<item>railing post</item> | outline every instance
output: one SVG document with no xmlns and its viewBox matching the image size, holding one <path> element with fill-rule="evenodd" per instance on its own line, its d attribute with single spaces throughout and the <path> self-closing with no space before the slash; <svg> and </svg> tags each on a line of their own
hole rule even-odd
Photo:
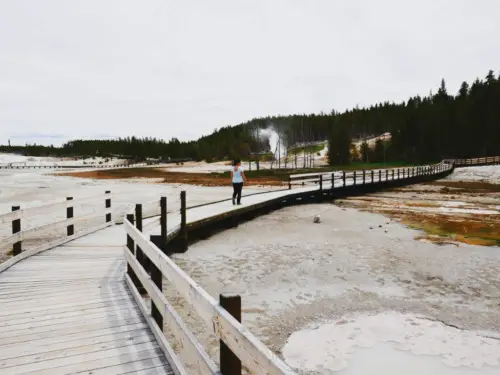
<svg viewBox="0 0 500 375">
<path fill-rule="evenodd" d="M 221 339 L 220 342 L 220 372 L 224 375 L 241 375 L 242 371 L 242 365 L 240 360 Z M 219 297 L 220 306 L 224 309 L 239 322 L 241 323 L 241 297 L 238 295 L 227 295 L 221 294 Z"/>
<path fill-rule="evenodd" d="M 322 194 L 323 188 L 323 175 L 320 175 L 319 178 L 319 189 Z"/>
<path fill-rule="evenodd" d="M 343 178 L 343 185 L 345 188 L 346 184 L 346 173 L 347 172 L 343 171 L 342 180 Z"/>
<path fill-rule="evenodd" d="M 357 183 L 356 178 L 356 171 L 354 171 L 353 174 L 353 185 L 356 186 L 356 181 Z"/>
<path fill-rule="evenodd" d="M 163 278 L 162 276 L 161 269 L 157 268 L 155 264 L 151 262 L 150 266 L 151 274 L 151 278 L 152 282 L 156 285 L 159 290 L 162 291 Z M 159 310 L 153 301 L 151 301 L 151 315 L 161 330 L 163 331 L 163 317 Z"/>
<path fill-rule="evenodd" d="M 66 218 L 69 219 L 73 218 L 74 216 L 74 210 L 73 206 L 66 208 Z M 75 225 L 71 224 L 67 226 L 67 236 L 72 236 L 74 233 L 74 226 Z M 73 197 L 67 197 L 66 200 L 68 201 L 72 201 L 73 199 Z"/>
<path fill-rule="evenodd" d="M 383 181 L 382 180 L 382 170 L 379 170 L 379 182 Z"/>
<path fill-rule="evenodd" d="M 12 233 L 13 235 L 18 233 L 21 232 L 21 219 L 16 219 L 12 221 Z M 22 251 L 22 243 L 23 242 L 19 241 L 13 244 L 13 256 L 15 256 L 21 253 Z M 12 206 L 12 211 L 16 211 L 20 210 L 20 206 Z"/>
<path fill-rule="evenodd" d="M 366 172 L 363 168 L 363 172 L 362 181 L 363 185 L 365 184 L 366 180 Z"/>
<path fill-rule="evenodd" d="M 136 204 L 135 209 L 135 217 L 136 221 L 135 225 L 138 231 L 142 232 L 143 228 L 143 217 L 142 204 Z M 146 262 L 145 256 L 141 248 L 137 245 L 136 246 L 136 251 L 135 253 L 137 261 L 140 263 L 143 268 L 147 271 L 148 269 Z M 138 290 L 141 294 L 145 294 L 146 293 L 145 289 L 141 286 L 137 288 Z"/>
<path fill-rule="evenodd" d="M 188 244 L 187 222 L 186 201 L 186 191 L 181 191 L 180 197 L 181 199 L 181 209 L 180 207 L 181 213 L 181 221 L 180 232 L 181 240 L 182 246 L 181 244 L 182 249 L 180 250 L 184 251 L 187 250 Z"/>
<path fill-rule="evenodd" d="M 398 167 L 397 173 L 398 171 L 397 175 L 399 181 L 400 178 L 400 170 Z"/>
<path fill-rule="evenodd" d="M 137 289 L 141 288 L 141 284 L 131 266 L 127 263 L 127 273 L 135 286 Z M 135 255 L 135 247 L 133 238 L 127 233 L 127 246 L 128 250 L 132 253 L 130 254 Z M 134 215 L 132 214 L 126 214 L 126 219 L 130 224 L 134 225 Z"/>
<path fill-rule="evenodd" d="M 373 185 L 374 181 L 374 170 L 371 170 L 371 182 Z"/>
<path fill-rule="evenodd" d="M 165 197 L 161 197 L 160 200 L 160 215 L 161 239 L 161 243 L 164 247 L 165 246 L 167 242 L 168 231 L 167 226 L 167 198 Z"/>
<path fill-rule="evenodd" d="M 108 197 L 105 200 L 105 206 L 107 212 L 110 208 L 111 210 L 111 199 L 109 196 L 111 193 L 111 191 L 107 190 L 109 191 L 105 191 L 105 195 Z M 106 212 L 105 220 L 106 218 L 106 222 L 111 222 L 112 218 L 112 216 L 111 212 L 107 213 Z"/>
<path fill-rule="evenodd" d="M 143 227 L 142 222 L 143 217 L 142 212 L 142 204 L 136 204 L 135 207 L 135 215 L 136 223 L 135 225 L 138 230 L 142 232 Z"/>
<path fill-rule="evenodd" d="M 386 172 L 385 170 L 386 174 L 385 172 L 386 177 L 386 181 L 388 181 L 389 177 L 389 172 L 386 168 Z"/>
<path fill-rule="evenodd" d="M 291 175 L 289 175 L 288 178 L 288 188 L 290 191 L 292 187 L 291 182 Z"/>
<path fill-rule="evenodd" d="M 332 184 L 331 190 L 333 191 L 335 183 L 335 179 L 334 174 L 333 172 L 331 175 L 331 186 Z"/>
</svg>

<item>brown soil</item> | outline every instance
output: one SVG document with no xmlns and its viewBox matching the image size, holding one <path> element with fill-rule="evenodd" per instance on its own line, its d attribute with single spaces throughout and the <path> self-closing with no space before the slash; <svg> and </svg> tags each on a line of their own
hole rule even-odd
<svg viewBox="0 0 500 375">
<path fill-rule="evenodd" d="M 143 178 L 162 178 L 164 183 L 174 183 L 204 186 L 227 186 L 229 182 L 228 176 L 216 173 L 193 173 L 171 172 L 155 168 L 123 168 L 125 169 L 101 170 L 93 171 L 71 172 L 59 174 L 58 175 L 82 178 L 99 179 L 120 179 Z M 283 182 L 279 177 L 273 176 L 261 176 L 249 178 L 247 185 L 252 186 L 282 186 Z"/>
</svg>

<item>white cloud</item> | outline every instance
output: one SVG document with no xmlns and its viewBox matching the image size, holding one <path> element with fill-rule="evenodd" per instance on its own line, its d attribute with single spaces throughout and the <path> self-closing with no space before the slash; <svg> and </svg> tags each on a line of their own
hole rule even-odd
<svg viewBox="0 0 500 375">
<path fill-rule="evenodd" d="M 58 134 L 64 138 L 89 137 L 105 134 L 116 136 L 136 135 L 169 138 L 194 139 L 219 127 L 266 115 L 340 110 L 357 105 L 366 105 L 385 100 L 402 100 L 413 94 L 427 94 L 444 76 L 451 91 L 457 90 L 462 80 L 471 80 L 500 66 L 500 51 L 497 40 L 500 33 L 500 3 L 496 0 L 471 1 L 459 0 L 424 0 L 417 2 L 356 0 L 346 1 L 320 0 L 236 0 L 190 1 L 152 0 L 147 1 L 109 0 L 1 0 L 0 5 L 0 143 L 6 143 L 8 137 L 29 138 L 31 134 Z"/>
</svg>

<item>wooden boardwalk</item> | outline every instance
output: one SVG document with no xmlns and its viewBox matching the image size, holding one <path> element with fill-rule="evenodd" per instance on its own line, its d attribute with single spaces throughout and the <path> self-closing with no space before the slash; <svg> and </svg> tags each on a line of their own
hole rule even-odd
<svg viewBox="0 0 500 375">
<path fill-rule="evenodd" d="M 0 374 L 45 374 L 50 375 L 79 373 L 92 374 L 173 374 L 170 367 L 124 282 L 125 261 L 123 256 L 124 236 L 122 227 L 115 226 L 100 231 L 31 257 L 15 265 L 0 275 Z"/>
</svg>

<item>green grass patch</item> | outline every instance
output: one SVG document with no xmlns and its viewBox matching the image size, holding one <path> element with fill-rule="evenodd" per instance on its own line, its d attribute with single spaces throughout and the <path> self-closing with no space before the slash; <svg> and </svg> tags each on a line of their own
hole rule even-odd
<svg viewBox="0 0 500 375">
<path fill-rule="evenodd" d="M 293 148 L 294 149 L 289 149 L 288 152 L 289 155 L 293 155 L 303 153 L 317 153 L 321 151 L 325 148 L 326 144 L 320 144 L 316 145 L 313 145 L 301 147 Z"/>
</svg>

